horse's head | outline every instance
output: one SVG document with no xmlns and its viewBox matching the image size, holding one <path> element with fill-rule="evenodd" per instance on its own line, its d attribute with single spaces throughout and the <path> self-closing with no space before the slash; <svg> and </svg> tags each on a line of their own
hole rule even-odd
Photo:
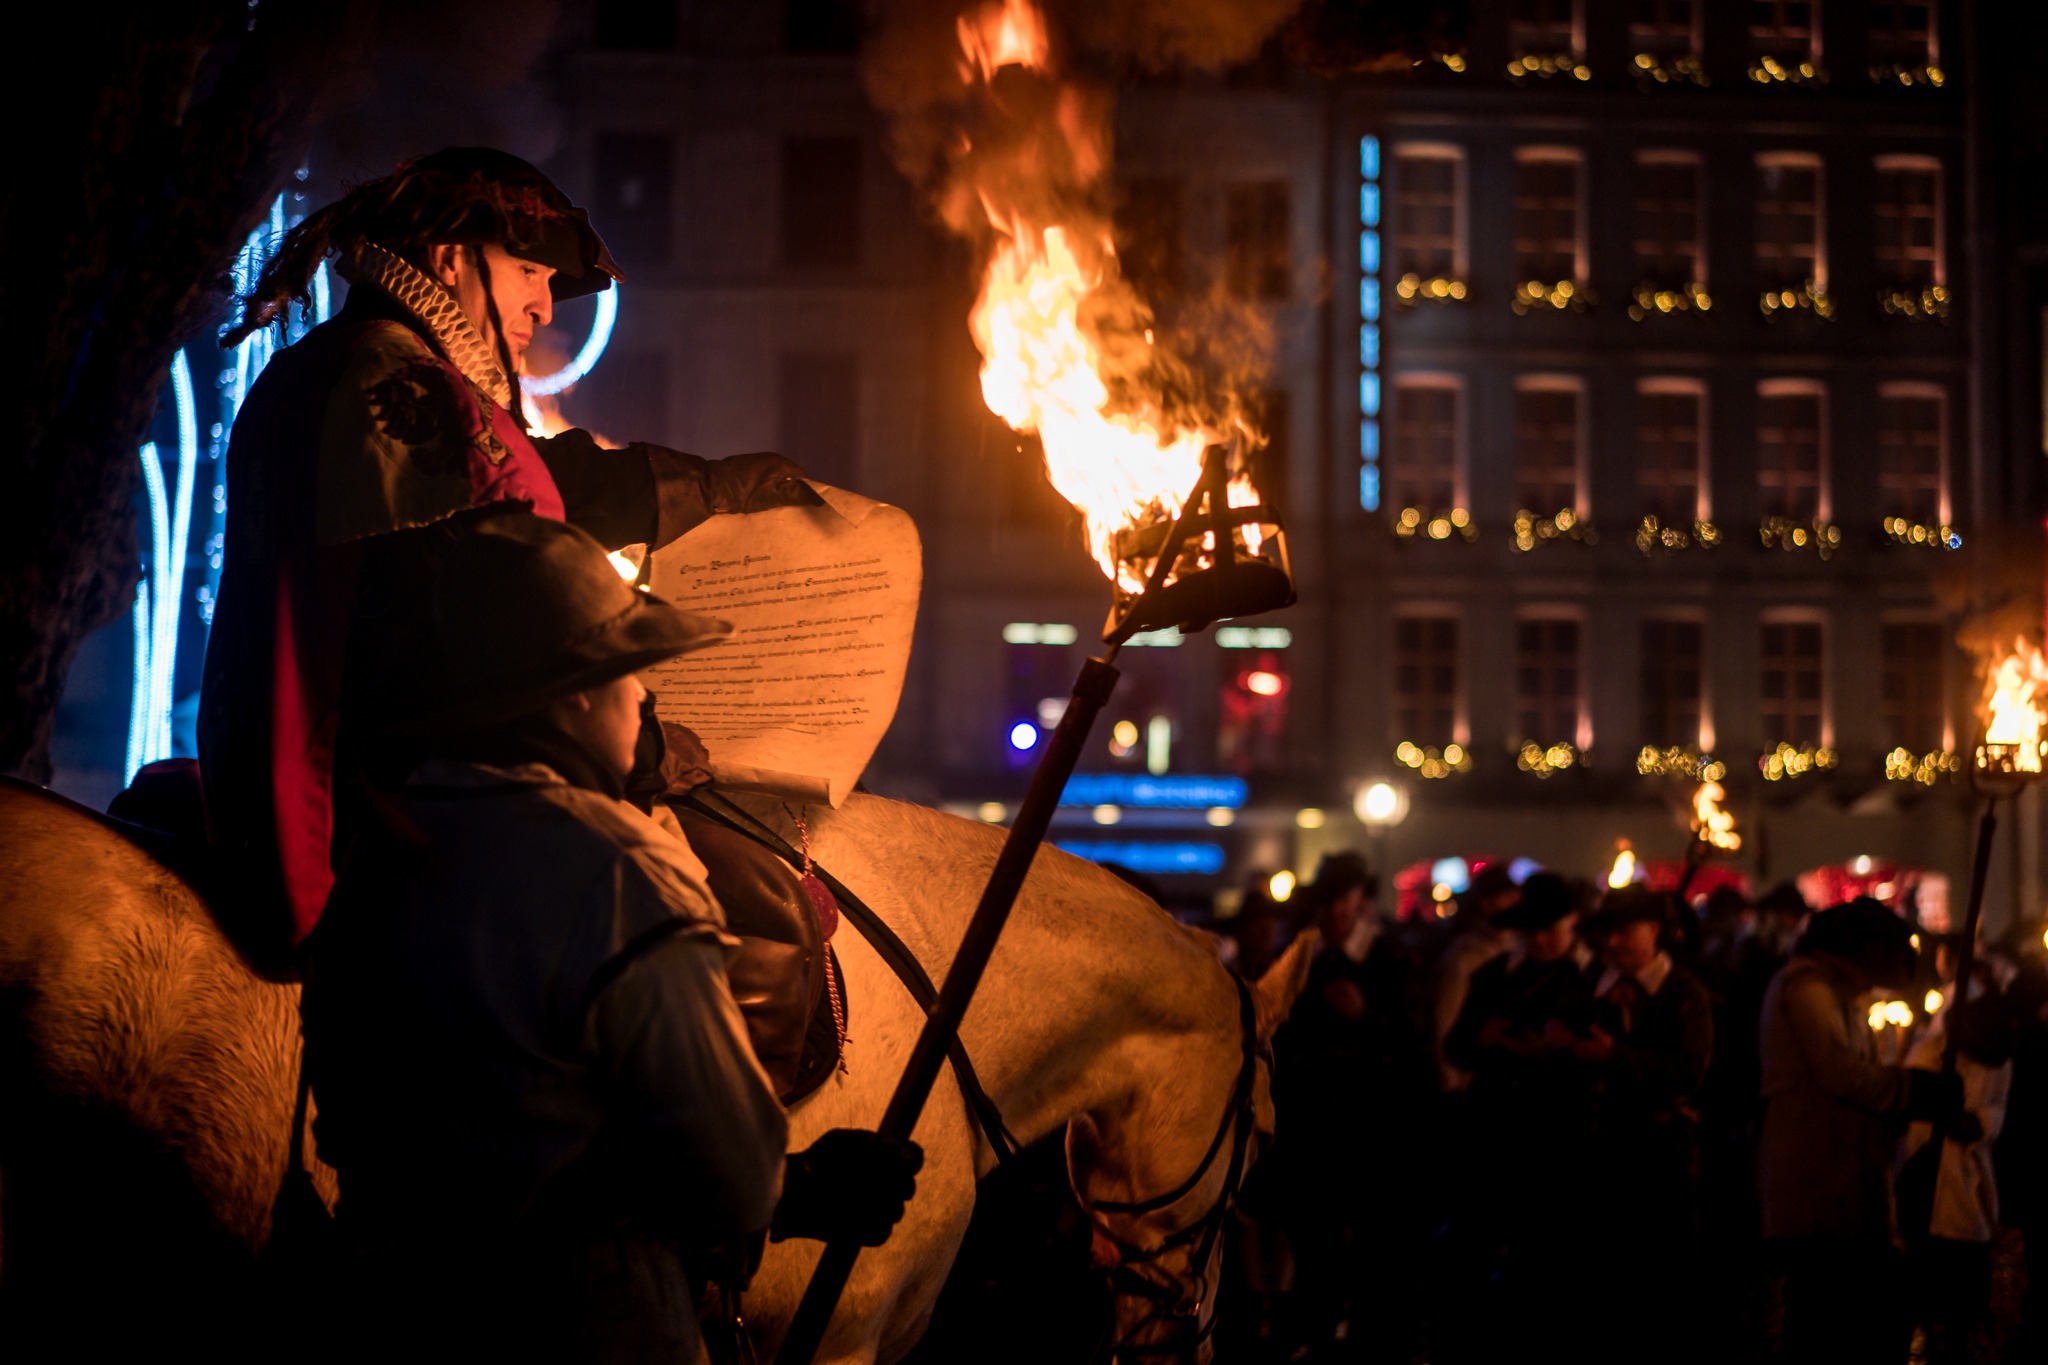
<svg viewBox="0 0 2048 1365">
<path fill-rule="evenodd" d="M 1073 1121 L 1068 1130 L 1069 1167 L 1077 1196 L 1093 1220 L 1095 1260 L 1109 1275 L 1114 1292 L 1116 1359 L 1124 1365 L 1166 1360 L 1204 1365 L 1209 1361 L 1225 1222 L 1260 1145 L 1274 1131 L 1270 1041 L 1304 986 L 1317 935 L 1303 934 L 1258 982 L 1249 985 L 1233 977 L 1237 1000 L 1234 1057 L 1227 1098 L 1217 1095 L 1218 1084 L 1193 1075 L 1150 1078 L 1159 1089 L 1187 1086 L 1186 1102 L 1204 1107 L 1195 1132 L 1147 1133 L 1138 1122 L 1109 1126 L 1088 1115 Z M 1145 1148 L 1185 1153 L 1197 1142 L 1202 1155 L 1176 1184 L 1145 1195 L 1141 1175 L 1164 1164 Z M 1159 1113 L 1185 1112 L 1186 1105 L 1142 1106 Z"/>
</svg>

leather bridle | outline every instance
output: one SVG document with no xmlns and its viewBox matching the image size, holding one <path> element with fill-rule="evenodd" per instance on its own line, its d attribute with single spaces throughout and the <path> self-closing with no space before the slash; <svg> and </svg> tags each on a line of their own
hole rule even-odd
<svg viewBox="0 0 2048 1365">
<path fill-rule="evenodd" d="M 1162 1194 L 1139 1201 L 1091 1200 L 1075 1189 L 1098 1234 L 1116 1248 L 1118 1258 L 1110 1273 L 1111 1286 L 1122 1294 L 1148 1301 L 1150 1310 L 1117 1338 L 1112 1347 L 1119 1358 L 1184 1357 L 1209 1338 L 1215 1326 L 1211 1292 L 1209 1267 L 1226 1220 L 1244 1181 L 1256 1122 L 1256 1076 L 1260 1058 L 1270 1059 L 1270 1050 L 1257 1039 L 1255 1001 L 1244 980 L 1232 976 L 1239 996 L 1242 1060 L 1227 1109 L 1203 1159 L 1183 1181 Z M 1228 1165 L 1218 1198 L 1197 1219 L 1145 1248 L 1117 1235 L 1104 1224 L 1102 1215 L 1142 1215 L 1155 1213 L 1181 1202 L 1200 1186 L 1222 1154 L 1229 1139 Z M 1195 1249 L 1189 1274 L 1179 1275 L 1159 1264 L 1168 1253 L 1193 1245 Z M 1132 1337 L 1164 1323 L 1163 1339 L 1153 1344 L 1133 1344 Z"/>
</svg>

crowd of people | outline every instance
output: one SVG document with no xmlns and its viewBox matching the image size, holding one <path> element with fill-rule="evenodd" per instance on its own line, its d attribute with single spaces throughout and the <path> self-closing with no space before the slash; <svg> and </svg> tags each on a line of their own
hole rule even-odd
<svg viewBox="0 0 2048 1365">
<path fill-rule="evenodd" d="M 1516 881 L 1505 862 L 1481 866 L 1445 917 L 1386 918 L 1364 859 L 1339 853 L 1287 904 L 1251 890 L 1225 944 L 1238 970 L 1254 976 L 1302 929 L 1322 933 L 1307 989 L 1275 1045 L 1279 1131 L 1246 1193 L 1222 1323 L 1223 1359 L 1432 1362 L 1768 1360 L 1883 1363 L 2048 1359 L 2048 1228 L 2040 1216 L 2048 1118 L 2048 962 L 2036 923 L 1980 949 L 1966 990 L 1955 988 L 1959 936 L 1921 929 L 1911 907 L 1864 899 L 1814 908 L 1788 883 L 1753 901 L 1726 885 L 1694 905 L 1636 883 L 1609 890 L 1541 870 Z M 2008 1287 L 2029 1269 L 2024 1303 Z"/>
</svg>

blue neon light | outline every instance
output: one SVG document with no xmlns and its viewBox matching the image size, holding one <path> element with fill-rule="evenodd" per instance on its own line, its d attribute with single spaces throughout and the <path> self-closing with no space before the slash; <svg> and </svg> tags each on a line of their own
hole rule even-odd
<svg viewBox="0 0 2048 1365">
<path fill-rule="evenodd" d="M 1152 875 L 1213 875 L 1222 871 L 1226 854 L 1220 845 L 1205 842 L 1193 843 L 1164 842 L 1158 843 L 1088 841 L 1060 841 L 1055 844 L 1061 850 L 1095 863 L 1115 863 L 1135 871 Z"/>
<path fill-rule="evenodd" d="M 1037 745 L 1040 735 L 1038 727 L 1027 721 L 1018 721 L 1010 727 L 1007 738 L 1011 747 L 1019 752 L 1028 752 Z"/>
<path fill-rule="evenodd" d="M 1433 883 L 1446 886 L 1454 894 L 1465 892 L 1470 886 L 1470 866 L 1465 859 L 1458 857 L 1439 859 L 1432 866 L 1430 875 Z"/>
<path fill-rule="evenodd" d="M 1380 227 L 1382 210 L 1380 141 L 1375 135 L 1360 139 L 1360 176 L 1359 298 L 1361 323 L 1359 340 L 1360 386 L 1360 447 L 1359 500 L 1362 511 L 1378 512 L 1381 498 L 1379 417 L 1382 398 L 1380 374 L 1382 347 L 1380 328 L 1383 301 L 1379 275 L 1383 263 Z"/>
<path fill-rule="evenodd" d="M 1241 808 L 1247 799 L 1248 789 L 1244 779 L 1229 775 L 1173 775 L 1159 776 L 1119 773 L 1096 773 L 1071 776 L 1060 798 L 1060 805 L 1090 807 L 1108 804 L 1139 809 L 1153 808 L 1174 809 Z"/>
<path fill-rule="evenodd" d="M 615 281 L 612 287 L 596 295 L 596 310 L 589 336 L 574 358 L 562 368 L 548 375 L 521 377 L 521 389 L 527 396 L 547 396 L 560 393 L 587 375 L 602 356 L 613 332 L 617 315 L 620 287 Z"/>
</svg>

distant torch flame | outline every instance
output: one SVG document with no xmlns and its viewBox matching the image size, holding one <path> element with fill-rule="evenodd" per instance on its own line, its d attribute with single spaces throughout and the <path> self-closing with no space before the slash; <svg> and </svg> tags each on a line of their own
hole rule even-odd
<svg viewBox="0 0 2048 1365">
<path fill-rule="evenodd" d="M 1693 830 L 1702 842 L 1714 848 L 1732 852 L 1741 848 L 1741 837 L 1734 827 L 1734 816 L 1721 806 L 1726 793 L 1717 781 L 1702 782 L 1694 797 L 1694 813 Z"/>
<path fill-rule="evenodd" d="M 1985 745 L 2013 746 L 2013 767 L 2019 771 L 2041 773 L 2041 741 L 2043 728 L 2048 719 L 2040 704 L 2048 690 L 2048 666 L 2040 650 L 2023 640 L 2015 640 L 2014 652 L 2000 662 L 1990 680 L 1987 702 L 1988 721 L 1984 736 Z"/>
<path fill-rule="evenodd" d="M 1606 879 L 1607 886 L 1611 889 L 1620 889 L 1630 885 L 1636 880 L 1637 860 L 1631 845 L 1626 841 L 1620 841 L 1615 859 Z"/>
<path fill-rule="evenodd" d="M 1051 484 L 1083 514 L 1090 549 L 1104 573 L 1128 591 L 1142 590 L 1144 566 L 1118 556 L 1117 533 L 1174 519 L 1201 473 L 1205 449 L 1228 439 L 1224 432 L 1169 422 L 1145 405 L 1135 412 L 1123 403 L 1114 412 L 1097 345 L 1081 323 L 1088 299 L 1114 268 L 1115 252 L 1105 230 L 1055 224 L 1036 228 L 982 187 L 982 208 L 1001 237 L 987 264 L 979 296 L 970 315 L 970 329 L 983 358 L 980 383 L 987 407 L 1016 431 L 1040 436 Z M 985 5 L 959 22 L 964 74 L 986 80 L 1003 65 L 1041 66 L 1045 57 L 1043 17 L 1024 0 Z M 1229 505 L 1249 508 L 1261 500 L 1247 477 L 1238 472 L 1228 488 Z M 1246 550 L 1256 555 L 1262 541 L 1256 524 L 1239 530 Z"/>
</svg>

